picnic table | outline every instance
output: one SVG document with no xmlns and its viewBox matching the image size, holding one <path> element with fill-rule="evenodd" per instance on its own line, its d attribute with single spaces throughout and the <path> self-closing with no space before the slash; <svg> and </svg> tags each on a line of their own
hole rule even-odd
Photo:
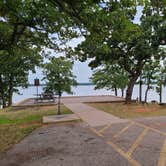
<svg viewBox="0 0 166 166">
<path fill-rule="evenodd" d="M 55 102 L 55 97 L 53 93 L 42 93 L 40 94 L 36 94 L 34 95 L 38 97 L 35 98 L 35 102 L 43 102 L 44 100 L 47 101 L 51 102 Z"/>
</svg>

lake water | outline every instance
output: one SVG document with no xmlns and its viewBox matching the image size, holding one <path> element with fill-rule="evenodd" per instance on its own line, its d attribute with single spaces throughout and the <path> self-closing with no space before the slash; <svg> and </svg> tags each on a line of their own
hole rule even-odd
<svg viewBox="0 0 166 166">
<path fill-rule="evenodd" d="M 72 88 L 73 92 L 73 96 L 82 96 L 99 95 L 114 95 L 114 92 L 110 90 L 100 89 L 102 90 L 94 90 L 94 85 L 86 85 L 88 86 L 83 85 L 85 86 L 80 86 L 74 87 Z M 20 92 L 21 94 L 22 95 L 14 94 L 13 98 L 13 102 L 16 103 L 21 101 L 25 99 L 35 97 L 34 94 L 36 94 L 36 87 L 31 86 L 26 89 L 24 89 L 20 88 Z M 155 100 L 159 101 L 159 95 L 154 91 L 156 90 L 150 90 L 148 94 L 148 101 Z M 139 96 L 139 86 L 137 85 L 135 85 L 132 98 L 135 99 Z M 166 88 L 163 88 L 163 92 L 162 96 L 163 98 L 163 102 L 166 102 Z M 144 99 L 144 92 L 145 94 L 146 87 L 144 84 L 143 87 L 142 93 L 143 95 L 143 101 Z M 41 93 L 43 92 L 43 87 L 41 86 L 40 85 L 38 89 L 40 94 Z M 71 96 L 71 95 L 64 93 L 63 96 Z M 121 92 L 119 90 L 118 92 L 118 96 L 121 96 Z"/>
</svg>

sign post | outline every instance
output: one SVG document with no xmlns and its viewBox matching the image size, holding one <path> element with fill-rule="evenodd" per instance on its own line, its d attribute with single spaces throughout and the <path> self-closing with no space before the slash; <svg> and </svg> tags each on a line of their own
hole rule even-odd
<svg viewBox="0 0 166 166">
<path fill-rule="evenodd" d="M 39 79 L 37 78 L 35 79 L 34 80 L 34 85 L 36 86 L 37 96 L 37 100 L 38 98 L 38 87 L 40 84 Z"/>
</svg>

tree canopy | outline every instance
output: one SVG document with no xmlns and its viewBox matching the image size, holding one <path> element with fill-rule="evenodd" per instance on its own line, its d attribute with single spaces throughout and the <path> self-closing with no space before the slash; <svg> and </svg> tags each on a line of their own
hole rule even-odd
<svg viewBox="0 0 166 166">
<path fill-rule="evenodd" d="M 75 14 L 81 10 L 81 5 L 88 6 L 85 4 L 91 4 L 95 2 L 91 1 L 74 1 L 63 1 L 55 0 L 57 1 L 48 0 L 38 1 L 30 0 L 26 1 L 20 0 L 2 0 L 0 3 L 0 65 L 0 97 L 3 102 L 3 106 L 11 105 L 12 101 L 12 94 L 16 91 L 16 87 L 21 86 L 25 87 L 27 83 L 28 72 L 31 70 L 34 71 L 36 66 L 38 65 L 49 48 L 53 49 L 55 51 L 59 51 L 62 44 L 77 36 L 76 24 L 77 14 Z"/>
<path fill-rule="evenodd" d="M 126 95 L 126 101 L 130 102 L 134 85 L 138 78 L 140 76 L 145 65 L 150 62 L 152 58 L 157 61 L 165 59 L 165 52 L 162 45 L 166 45 L 166 0 L 138 0 L 134 1 L 130 0 L 72 0 L 74 1 L 66 0 L 45 0 L 41 1 L 27 0 L 2 0 L 0 3 L 0 61 L 2 64 L 0 72 L 2 78 L 6 78 L 6 72 L 5 67 L 12 65 L 9 61 L 5 61 L 7 56 L 13 64 L 11 69 L 15 67 L 16 63 L 15 58 L 20 60 L 29 53 L 30 54 L 37 54 L 34 57 L 35 61 L 30 57 L 34 66 L 29 65 L 32 69 L 35 65 L 38 65 L 43 53 L 48 50 L 45 48 L 50 48 L 57 52 L 60 51 L 66 51 L 69 58 L 73 56 L 81 61 L 85 61 L 90 58 L 91 59 L 89 66 L 93 69 L 98 67 L 106 63 L 110 65 L 110 69 L 117 65 L 121 71 L 126 71 L 129 80 Z M 66 44 L 73 39 L 79 37 L 84 37 L 85 40 L 74 49 Z M 22 68 L 25 68 L 29 62 L 25 61 L 22 61 Z M 20 85 L 18 80 L 15 84 Z M 0 84 L 1 88 L 4 84 Z M 138 19 L 136 23 L 136 18 Z"/>
<path fill-rule="evenodd" d="M 165 15 L 165 1 L 158 2 L 150 1 L 141 1 L 136 4 L 132 1 L 114 1 L 110 0 L 108 1 L 104 1 L 100 6 L 92 11 L 95 17 L 91 17 L 91 24 L 87 27 L 88 32 L 85 37 L 85 41 L 78 45 L 74 52 L 75 56 L 82 61 L 86 61 L 89 57 L 92 61 L 88 64 L 91 68 L 95 68 L 101 65 L 105 62 L 110 63 L 110 65 L 118 64 L 120 68 L 128 72 L 129 77 L 129 81 L 127 90 L 126 95 L 126 102 L 130 102 L 131 100 L 133 88 L 135 83 L 142 72 L 144 65 L 151 60 L 152 57 L 158 61 L 161 57 L 161 48 L 160 46 L 165 44 L 166 31 L 163 30 L 166 28 Z M 139 4 L 142 8 L 142 13 L 141 11 L 139 22 L 135 22 L 134 18 L 135 19 L 137 15 L 138 9 Z M 71 55 L 71 51 L 69 55 Z"/>
</svg>

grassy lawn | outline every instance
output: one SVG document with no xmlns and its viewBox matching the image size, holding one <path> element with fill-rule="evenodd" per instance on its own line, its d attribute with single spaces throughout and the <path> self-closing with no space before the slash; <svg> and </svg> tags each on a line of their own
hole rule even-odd
<svg viewBox="0 0 166 166">
<path fill-rule="evenodd" d="M 133 103 L 129 105 L 122 103 L 90 103 L 89 105 L 96 108 L 112 114 L 121 118 L 138 118 L 143 117 L 160 116 L 166 116 L 166 106 L 162 106 L 155 104 L 151 104 L 143 105 L 135 103 Z"/>
<path fill-rule="evenodd" d="M 42 107 L 28 108 L 23 110 L 15 111 L 9 110 L 11 111 L 5 110 L 0 110 L 0 152 L 3 151 L 8 148 L 12 145 L 18 142 L 23 138 L 30 133 L 35 129 L 38 127 L 42 126 L 42 117 L 45 115 L 55 115 L 56 111 L 56 106 L 44 106 Z M 64 106 L 62 106 L 62 114 L 68 114 L 72 112 Z"/>
</svg>

